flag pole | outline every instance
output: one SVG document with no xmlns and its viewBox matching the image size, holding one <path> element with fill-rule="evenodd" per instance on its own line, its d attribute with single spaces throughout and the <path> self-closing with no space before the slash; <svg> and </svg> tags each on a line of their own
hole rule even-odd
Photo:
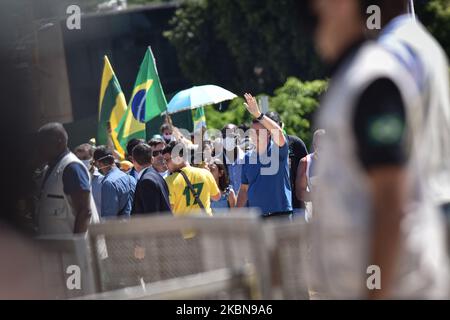
<svg viewBox="0 0 450 320">
<path fill-rule="evenodd" d="M 414 4 L 414 0 L 410 0 L 409 3 L 409 12 L 414 22 L 415 21 L 416 21 L 415 9 Z"/>
<path fill-rule="evenodd" d="M 172 119 L 171 118 L 168 112 L 166 110 L 165 115 L 165 123 L 166 123 L 173 127 Z"/>
</svg>

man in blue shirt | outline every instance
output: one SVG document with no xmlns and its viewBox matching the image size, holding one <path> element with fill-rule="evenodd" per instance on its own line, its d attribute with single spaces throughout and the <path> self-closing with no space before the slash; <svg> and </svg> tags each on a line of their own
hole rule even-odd
<svg viewBox="0 0 450 320">
<path fill-rule="evenodd" d="M 255 134 L 253 138 L 256 145 L 256 150 L 250 153 L 245 156 L 245 163 L 242 169 L 242 182 L 237 202 L 237 207 L 244 207 L 248 200 L 248 207 L 256 207 L 260 209 L 264 218 L 280 216 L 290 217 L 292 214 L 292 195 L 289 172 L 289 148 L 287 140 L 280 127 L 276 122 L 261 113 L 254 97 L 249 94 L 245 94 L 245 98 L 247 102 L 245 105 L 247 109 L 255 118 L 252 125 L 252 129 Z"/>
<path fill-rule="evenodd" d="M 296 194 L 296 188 L 295 181 L 300 161 L 300 160 L 308 155 L 308 152 L 305 144 L 299 137 L 292 135 L 286 135 L 288 143 L 289 151 L 289 160 L 290 176 L 292 195 L 292 203 L 294 214 L 303 214 L 305 210 L 305 206 L 303 201 L 297 199 Z M 274 121 L 283 129 L 284 125 L 279 114 L 273 111 L 269 111 L 271 112 L 266 113 L 266 117 L 267 117 Z"/>
<path fill-rule="evenodd" d="M 130 216 L 136 184 L 136 179 L 127 174 L 122 172 L 115 164 L 114 160 L 113 151 L 109 148 L 105 146 L 99 146 L 94 153 L 94 157 L 95 165 L 104 176 L 102 183 L 101 200 L 101 217 L 107 217 Z"/>
</svg>

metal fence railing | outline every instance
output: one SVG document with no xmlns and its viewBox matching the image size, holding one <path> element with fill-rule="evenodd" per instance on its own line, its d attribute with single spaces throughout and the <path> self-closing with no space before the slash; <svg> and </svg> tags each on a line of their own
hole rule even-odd
<svg viewBox="0 0 450 320">
<path fill-rule="evenodd" d="M 276 299 L 305 300 L 310 299 L 310 297 L 306 274 L 308 254 L 307 249 L 307 225 L 303 222 L 282 222 L 278 223 L 271 223 L 265 226 L 264 232 L 266 240 L 266 247 L 270 255 L 270 266 L 272 279 L 271 284 L 272 295 Z"/>
<path fill-rule="evenodd" d="M 289 299 L 311 299 L 311 294 L 306 275 L 309 256 L 307 241 L 307 224 L 303 221 L 286 222 L 276 221 L 262 221 L 256 212 L 237 210 L 227 215 L 208 217 L 203 216 L 175 217 L 170 215 L 133 218 L 126 220 L 105 221 L 91 226 L 87 236 L 80 237 L 62 236 L 39 238 L 41 272 L 46 291 L 55 299 L 81 298 L 86 299 Z M 81 288 L 74 290 L 67 285 L 71 274 L 67 271 L 69 266 L 78 266 L 81 274 Z M 447 225 L 448 231 L 448 247 L 450 251 L 450 220 Z"/>
<path fill-rule="evenodd" d="M 91 294 L 96 292 L 95 281 L 93 271 L 92 257 L 86 236 L 64 236 L 55 236 L 37 237 L 40 264 L 39 269 L 43 285 L 43 289 L 48 294 L 50 298 L 59 299 L 67 299 Z"/>
<path fill-rule="evenodd" d="M 200 300 L 215 299 L 226 300 L 230 299 L 234 300 L 238 299 L 247 300 L 254 298 L 253 291 L 254 273 L 249 270 L 234 271 L 226 269 L 220 269 L 187 276 L 165 280 L 147 284 L 90 295 L 85 296 L 77 299 L 88 300 Z"/>
<path fill-rule="evenodd" d="M 270 271 L 268 252 L 264 248 L 264 241 L 257 212 L 240 212 L 230 216 L 208 217 L 199 216 L 175 218 L 171 216 L 163 216 L 136 218 L 125 221 L 111 221 L 91 226 L 89 233 L 91 247 L 93 251 L 94 266 L 97 282 L 97 287 L 101 292 L 108 291 L 192 275 L 213 270 L 224 269 L 234 270 L 250 265 L 254 268 L 258 279 L 260 298 L 270 298 L 270 283 L 266 276 Z"/>
</svg>

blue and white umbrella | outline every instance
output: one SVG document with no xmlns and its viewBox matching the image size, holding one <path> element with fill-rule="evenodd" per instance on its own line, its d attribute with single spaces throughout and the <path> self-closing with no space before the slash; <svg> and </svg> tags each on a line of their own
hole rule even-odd
<svg viewBox="0 0 450 320">
<path fill-rule="evenodd" d="M 203 106 L 220 103 L 224 101 L 231 100 L 237 97 L 234 93 L 215 85 L 205 85 L 203 86 L 195 86 L 189 89 L 184 90 L 177 93 L 171 100 L 168 105 L 167 110 L 168 113 L 171 114 L 187 110 L 195 109 Z"/>
</svg>

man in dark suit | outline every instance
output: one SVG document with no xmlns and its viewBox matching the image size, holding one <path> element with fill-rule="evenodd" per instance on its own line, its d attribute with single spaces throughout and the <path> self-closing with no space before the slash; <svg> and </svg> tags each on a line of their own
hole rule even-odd
<svg viewBox="0 0 450 320">
<path fill-rule="evenodd" d="M 138 181 L 135 192 L 133 204 L 132 214 L 139 214 L 162 213 L 166 212 L 171 213 L 171 209 L 169 199 L 169 191 L 166 183 L 159 173 L 152 168 L 152 150 L 150 146 L 144 143 L 136 145 L 132 152 L 133 163 L 134 167 L 138 173 L 137 181 Z"/>
<path fill-rule="evenodd" d="M 133 150 L 138 144 L 145 143 L 145 140 L 141 139 L 139 139 L 133 138 L 135 139 L 131 139 L 127 144 L 126 149 L 126 160 L 133 162 L 133 156 L 132 152 Z M 137 180 L 138 180 L 138 173 L 135 167 L 134 167 L 126 174 L 128 174 Z"/>
</svg>

